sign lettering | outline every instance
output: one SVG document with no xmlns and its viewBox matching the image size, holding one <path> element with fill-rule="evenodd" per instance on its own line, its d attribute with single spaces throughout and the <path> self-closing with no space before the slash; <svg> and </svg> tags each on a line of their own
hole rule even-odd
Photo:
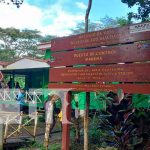
<svg viewBox="0 0 150 150">
<path fill-rule="evenodd" d="M 50 81 L 53 82 L 150 82 L 150 75 L 149 77 L 150 71 L 150 63 L 146 63 L 142 64 L 134 63 L 136 64 L 125 64 L 98 66 L 93 66 L 76 68 L 71 67 L 63 68 L 54 68 L 50 69 Z"/>
<path fill-rule="evenodd" d="M 66 52 L 56 53 L 53 54 L 54 61 L 50 63 L 51 68 L 52 67 L 59 66 L 65 66 L 81 64 L 107 64 L 116 63 L 133 62 L 146 61 L 150 60 L 150 43 L 147 43 L 143 44 L 129 44 L 121 46 L 114 46 L 98 48 L 93 48 L 89 50 L 83 50 L 85 51 L 78 50 Z"/>
</svg>

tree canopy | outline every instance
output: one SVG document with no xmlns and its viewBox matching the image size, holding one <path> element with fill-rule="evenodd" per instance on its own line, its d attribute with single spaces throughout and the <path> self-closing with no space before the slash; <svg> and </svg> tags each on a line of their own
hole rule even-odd
<svg viewBox="0 0 150 150">
<path fill-rule="evenodd" d="M 131 23 L 133 23 L 124 17 L 119 17 L 114 19 L 108 16 L 105 17 L 100 19 L 99 21 L 95 22 L 90 22 L 90 19 L 89 22 L 89 26 L 88 24 L 89 30 L 88 28 L 89 32 L 94 31 L 100 30 L 108 28 L 118 27 L 126 25 Z M 85 29 L 85 24 L 84 22 L 80 22 L 80 24 L 79 22 L 75 29 L 72 29 L 72 34 L 77 34 L 84 33 Z"/>
<path fill-rule="evenodd" d="M 37 48 L 37 44 L 40 42 L 45 42 L 49 41 L 54 37 L 49 35 L 45 36 L 41 36 L 39 31 L 35 30 L 31 30 L 27 29 L 21 30 L 13 28 L 5 28 L 7 29 L 0 28 L 0 60 L 5 61 L 13 61 L 16 59 L 26 56 L 30 57 L 34 57 L 39 58 L 43 56 L 43 51 L 38 50 Z"/>
<path fill-rule="evenodd" d="M 121 0 L 122 2 L 127 4 L 129 6 L 127 7 L 132 7 L 136 5 L 138 6 L 138 13 L 136 13 L 130 12 L 128 15 L 129 19 L 135 18 L 136 19 L 141 19 L 142 22 L 148 20 L 149 20 L 150 15 L 149 17 L 150 11 L 150 0 Z"/>
</svg>

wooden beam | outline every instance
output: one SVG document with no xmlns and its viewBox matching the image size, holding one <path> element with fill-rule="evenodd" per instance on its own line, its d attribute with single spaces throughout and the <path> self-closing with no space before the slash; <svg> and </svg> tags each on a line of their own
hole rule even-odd
<svg viewBox="0 0 150 150">
<path fill-rule="evenodd" d="M 69 150 L 70 148 L 69 149 L 70 145 L 70 129 L 71 113 L 71 92 L 68 92 L 65 97 L 64 99 L 62 111 L 62 118 L 63 116 L 62 125 L 62 150 Z"/>
<path fill-rule="evenodd" d="M 135 44 L 130 44 L 114 46 L 104 47 L 95 48 L 91 48 L 87 50 L 77 50 L 65 52 L 53 53 L 52 56 L 54 59 L 54 61 L 50 62 L 50 66 L 52 67 L 78 65 L 78 64 L 82 65 L 97 64 L 112 64 L 117 63 L 136 62 L 140 62 L 149 61 L 150 59 L 150 43 L 143 43 L 145 44 L 137 43 L 133 43 Z"/>
<path fill-rule="evenodd" d="M 146 22 L 148 23 L 143 23 L 135 24 L 128 26 L 120 27 L 116 28 L 112 28 L 98 31 L 90 32 L 77 35 L 75 35 L 67 37 L 53 39 L 51 42 L 51 50 L 54 51 L 70 50 L 80 48 L 86 48 L 100 46 L 105 46 L 117 44 L 127 43 L 139 41 L 143 41 L 150 40 L 150 22 Z"/>
<path fill-rule="evenodd" d="M 99 91 L 103 92 L 107 92 L 111 91 L 116 92 L 119 90 L 117 89 L 122 89 L 125 93 L 134 94 L 139 94 L 137 93 L 144 94 L 150 94 L 150 84 L 134 84 L 136 83 L 131 84 L 127 83 L 119 84 L 105 84 L 91 83 L 93 84 L 85 83 L 74 84 L 70 83 L 65 83 L 61 84 L 57 83 L 51 83 L 47 86 L 49 86 L 49 89 L 56 89 L 54 90 L 60 89 L 64 89 L 74 91 L 91 92 L 95 92 Z"/>
<path fill-rule="evenodd" d="M 77 67 L 58 68 L 54 68 L 50 69 L 50 77 L 49 81 L 52 82 L 150 82 L 150 63 L 134 63 L 130 64 L 119 64 L 100 66 Z"/>
</svg>

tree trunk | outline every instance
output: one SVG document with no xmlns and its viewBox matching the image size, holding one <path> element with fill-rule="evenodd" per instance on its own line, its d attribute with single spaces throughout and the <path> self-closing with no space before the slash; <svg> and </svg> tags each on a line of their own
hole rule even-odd
<svg viewBox="0 0 150 150">
<path fill-rule="evenodd" d="M 88 150 L 88 132 L 89 124 L 89 120 L 88 115 L 89 117 L 89 112 L 90 98 L 90 92 L 87 92 L 86 95 L 86 109 L 84 117 L 84 150 Z M 88 5 L 88 7 L 86 11 L 85 20 L 85 33 L 89 32 L 88 31 L 88 27 L 89 15 L 91 8 L 92 4 L 92 0 L 89 0 Z"/>
<path fill-rule="evenodd" d="M 86 11 L 85 20 L 85 33 L 89 32 L 88 31 L 88 25 L 89 15 L 91 8 L 92 4 L 92 0 L 89 0 L 88 7 Z"/>
<path fill-rule="evenodd" d="M 90 92 L 87 92 L 86 95 L 86 109 L 84 117 L 84 150 L 88 150 L 88 144 L 89 146 L 88 141 L 88 137 L 89 123 L 89 119 L 88 115 L 89 117 L 89 112 L 90 98 Z"/>
</svg>

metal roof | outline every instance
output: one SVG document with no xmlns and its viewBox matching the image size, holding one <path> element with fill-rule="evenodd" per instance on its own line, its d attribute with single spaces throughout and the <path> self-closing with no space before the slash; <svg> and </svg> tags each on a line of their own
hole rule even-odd
<svg viewBox="0 0 150 150">
<path fill-rule="evenodd" d="M 4 68 L 0 68 L 0 69 L 5 70 L 10 70 L 25 69 L 32 69 L 36 68 L 34 69 L 41 68 L 48 68 L 50 67 L 48 63 L 48 61 L 40 59 L 28 58 L 24 58 L 20 59 L 12 63 L 8 64 L 9 65 L 2 67 Z"/>
</svg>

